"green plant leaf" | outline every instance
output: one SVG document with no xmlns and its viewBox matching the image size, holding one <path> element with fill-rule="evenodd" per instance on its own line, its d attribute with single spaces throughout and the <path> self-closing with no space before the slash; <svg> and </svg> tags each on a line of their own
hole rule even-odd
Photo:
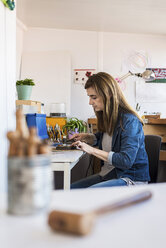
<svg viewBox="0 0 166 248">
<path fill-rule="evenodd" d="M 16 85 L 27 85 L 34 86 L 35 84 L 33 80 L 34 79 L 29 79 L 27 78 L 23 80 L 18 80 L 16 81 Z"/>
<path fill-rule="evenodd" d="M 67 132 L 72 131 L 76 132 L 75 131 L 76 127 L 78 130 L 78 132 L 86 132 L 87 130 L 87 126 L 86 122 L 85 122 L 82 120 L 77 119 L 79 118 L 73 117 L 72 118 L 68 118 L 67 121 L 66 125 L 63 126 L 63 133 L 65 130 L 65 128 Z"/>
</svg>

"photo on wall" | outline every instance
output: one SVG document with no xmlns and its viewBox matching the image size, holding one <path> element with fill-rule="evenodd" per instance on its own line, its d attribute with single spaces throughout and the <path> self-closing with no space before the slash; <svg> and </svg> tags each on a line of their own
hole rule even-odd
<svg viewBox="0 0 166 248">
<path fill-rule="evenodd" d="M 146 70 L 150 70 L 153 71 L 154 75 L 155 73 L 155 79 L 151 81 L 146 81 L 146 83 L 166 83 L 166 68 L 146 68 Z"/>
<path fill-rule="evenodd" d="M 95 73 L 96 73 L 96 69 L 74 69 L 74 83 L 78 84 L 82 84 L 83 85 L 86 83 L 87 79 Z"/>
</svg>

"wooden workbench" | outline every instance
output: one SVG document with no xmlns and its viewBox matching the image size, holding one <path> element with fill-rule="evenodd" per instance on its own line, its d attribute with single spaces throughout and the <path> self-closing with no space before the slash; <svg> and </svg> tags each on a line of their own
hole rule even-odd
<svg viewBox="0 0 166 248">
<path fill-rule="evenodd" d="M 162 137 L 162 144 L 163 144 L 162 146 L 166 145 L 166 119 L 148 119 L 148 123 L 145 124 L 143 128 L 144 130 L 144 134 L 147 135 L 158 135 Z M 166 150 L 162 150 L 161 148 L 160 155 L 160 161 L 165 161 L 166 163 Z"/>
</svg>

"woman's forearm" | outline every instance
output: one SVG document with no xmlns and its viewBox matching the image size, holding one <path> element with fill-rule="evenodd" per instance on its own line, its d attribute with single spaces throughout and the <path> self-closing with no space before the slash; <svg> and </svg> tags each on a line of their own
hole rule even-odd
<svg viewBox="0 0 166 248">
<path fill-rule="evenodd" d="M 108 161 L 108 157 L 109 153 L 105 151 L 95 148 L 93 148 L 91 154 L 104 161 Z"/>
<path fill-rule="evenodd" d="M 95 148 L 92 146 L 91 146 L 84 142 L 78 141 L 74 142 L 72 145 L 77 147 L 77 148 L 82 150 L 83 151 L 89 154 L 93 155 L 102 160 L 107 161 L 108 161 L 109 153 L 105 151 Z"/>
</svg>

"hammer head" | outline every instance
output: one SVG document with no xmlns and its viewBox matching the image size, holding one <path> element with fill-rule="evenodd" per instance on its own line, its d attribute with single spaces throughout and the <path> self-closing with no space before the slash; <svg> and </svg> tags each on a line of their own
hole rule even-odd
<svg viewBox="0 0 166 248">
<path fill-rule="evenodd" d="M 95 216 L 95 214 L 94 213 L 90 213 L 80 214 L 63 212 L 54 210 L 49 214 L 48 221 L 49 226 L 54 230 L 67 233 L 71 233 L 77 235 L 84 235 L 88 234 L 91 230 L 94 222 Z"/>
</svg>

